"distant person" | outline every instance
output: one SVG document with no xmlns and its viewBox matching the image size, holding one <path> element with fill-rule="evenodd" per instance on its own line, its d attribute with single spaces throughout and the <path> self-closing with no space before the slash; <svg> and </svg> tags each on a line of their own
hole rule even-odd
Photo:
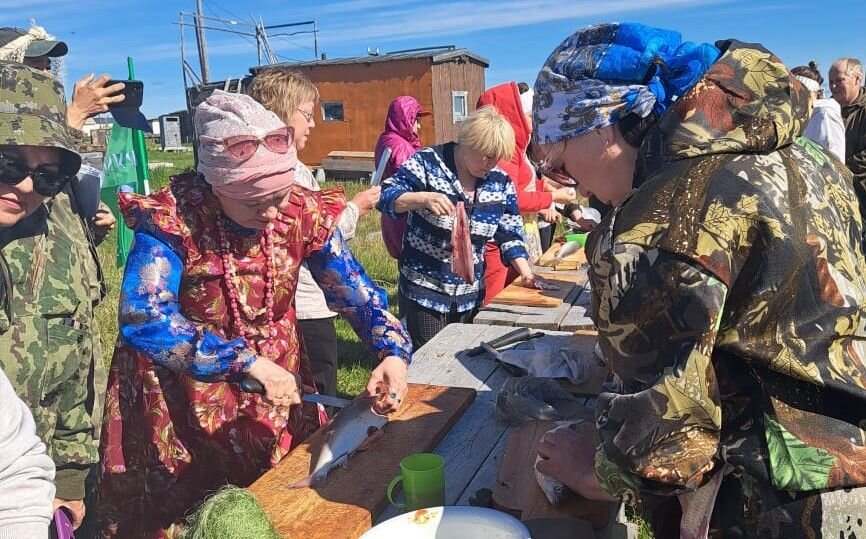
<svg viewBox="0 0 866 539">
<path fill-rule="evenodd" d="M 41 27 L 33 25 L 29 30 L 8 27 L 0 28 L 0 56 L 4 59 L 20 62 L 37 70 L 57 72 L 56 66 L 68 52 L 67 44 L 54 38 Z M 75 129 L 80 130 L 88 118 L 107 111 L 110 104 L 120 102 L 125 98 L 119 92 L 125 87 L 121 82 L 108 87 L 109 75 L 103 75 L 97 79 L 91 74 L 79 80 L 74 86 L 73 97 L 67 111 L 68 124 Z"/>
<path fill-rule="evenodd" d="M 823 91 L 821 87 L 824 81 L 821 75 L 816 62 L 812 61 L 806 66 L 799 66 L 792 69 L 792 73 L 807 89 L 810 93 L 810 107 L 812 114 L 803 135 L 819 144 L 828 152 L 832 154 L 843 163 L 845 162 L 845 126 L 843 122 L 839 103 L 834 98 L 823 98 Z"/>
<path fill-rule="evenodd" d="M 329 310 L 324 294 L 313 278 L 306 264 L 302 264 L 295 298 L 298 324 L 304 345 L 304 352 L 310 359 L 316 387 L 320 394 L 335 395 L 337 388 L 338 353 L 335 322 L 337 314 Z M 319 99 L 318 89 L 308 78 L 301 74 L 284 68 L 274 68 L 261 71 L 253 78 L 248 94 L 280 117 L 295 132 L 295 146 L 299 152 L 305 148 L 311 131 L 315 126 L 315 116 Z M 381 188 L 377 186 L 359 192 L 346 206 L 340 216 L 338 225 L 345 240 L 350 240 L 355 236 L 358 220 L 374 208 L 379 199 Z M 298 160 L 295 175 L 295 183 L 314 191 L 320 191 L 321 187 L 308 167 Z"/>
<path fill-rule="evenodd" d="M 514 133 L 507 119 L 490 106 L 473 111 L 461 125 L 457 141 L 425 148 L 412 155 L 392 176 L 385 180 L 378 210 L 394 219 L 408 213 L 407 227 L 403 240 L 403 251 L 399 263 L 399 294 L 410 336 L 416 351 L 450 323 L 470 323 L 482 304 L 485 265 L 484 248 L 489 241 L 495 241 L 505 260 L 519 272 L 525 286 L 539 288 L 549 286 L 543 279 L 533 274 L 527 258 L 514 184 L 496 164 L 511 157 L 515 147 Z M 465 234 L 457 240 L 471 242 L 471 253 L 465 253 L 451 241 L 459 203 L 463 203 L 468 223 Z M 467 255 L 464 260 L 454 260 L 455 252 Z M 463 275 L 455 265 L 468 264 Z"/>
<path fill-rule="evenodd" d="M 841 113 L 845 126 L 846 145 L 845 156 L 845 163 L 854 175 L 854 183 L 860 191 L 862 205 L 866 200 L 866 164 L 866 92 L 863 87 L 864 81 L 864 71 L 862 63 L 857 58 L 842 58 L 833 63 L 829 71 L 829 85 L 833 98 L 841 105 Z"/>
<path fill-rule="evenodd" d="M 528 91 L 521 96 L 516 83 L 511 82 L 495 86 L 485 91 L 478 100 L 478 107 L 489 105 L 494 107 L 510 124 L 514 132 L 515 145 L 509 156 L 498 163 L 499 168 L 510 178 L 515 187 L 517 204 L 523 221 L 524 240 L 527 251 L 527 261 L 531 264 L 536 262 L 543 253 L 537 221 L 538 212 L 550 210 L 554 202 L 564 204 L 574 200 L 575 190 L 564 186 L 549 192 L 544 190 L 544 183 L 537 180 L 534 168 L 527 155 L 532 129 L 531 114 L 532 94 Z M 485 269 L 484 280 L 485 290 L 484 305 L 488 303 L 511 282 L 518 276 L 518 270 L 504 261 L 499 247 L 496 242 L 489 242 L 484 249 Z M 524 103 L 528 108 L 524 110 Z"/>
<path fill-rule="evenodd" d="M 421 148 L 420 132 L 421 126 L 421 118 L 432 114 L 422 109 L 421 105 L 413 96 L 399 96 L 390 103 L 384 129 L 377 141 L 374 154 L 374 161 L 377 167 L 387 147 L 392 152 L 382 174 L 383 180 L 392 176 L 408 158 Z M 407 224 L 405 215 L 392 217 L 383 212 L 381 216 L 381 233 L 387 250 L 391 257 L 397 260 L 401 259 L 403 238 Z"/>
</svg>

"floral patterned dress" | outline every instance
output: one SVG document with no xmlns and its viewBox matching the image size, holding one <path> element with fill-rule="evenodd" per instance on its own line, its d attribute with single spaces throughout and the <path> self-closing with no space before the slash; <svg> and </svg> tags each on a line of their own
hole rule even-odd
<svg viewBox="0 0 866 539">
<path fill-rule="evenodd" d="M 111 366 L 101 447 L 102 470 L 99 489 L 99 510 L 105 537 L 175 537 L 185 515 L 194 510 L 207 494 L 225 484 L 248 486 L 327 419 L 319 407 L 307 404 L 292 407 L 270 406 L 259 395 L 241 392 L 236 383 L 265 350 L 270 337 L 270 358 L 283 368 L 300 373 L 306 384 L 313 385 L 308 362 L 301 352 L 296 327 L 294 297 L 300 264 L 306 261 L 325 294 L 331 309 L 343 315 L 380 358 L 398 356 L 409 362 L 412 348 L 400 323 L 387 311 L 386 293 L 371 282 L 344 243 L 335 223 L 345 204 L 341 190 L 312 192 L 297 186 L 289 193 L 289 205 L 273 223 L 273 323 L 269 323 L 265 298 L 268 263 L 260 240 L 262 233 L 237 226 L 223 217 L 219 204 L 202 178 L 189 174 L 173 178 L 170 186 L 147 197 L 123 196 L 120 202 L 128 225 L 136 229 L 135 244 L 127 262 L 120 305 L 120 333 Z M 246 339 L 239 333 L 228 294 L 219 228 L 221 222 L 236 268 L 236 287 Z"/>
</svg>

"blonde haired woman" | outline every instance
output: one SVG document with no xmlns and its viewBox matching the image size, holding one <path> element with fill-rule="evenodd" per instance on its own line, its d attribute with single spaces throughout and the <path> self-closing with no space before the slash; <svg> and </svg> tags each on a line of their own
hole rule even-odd
<svg viewBox="0 0 866 539">
<path fill-rule="evenodd" d="M 296 294 L 296 306 L 299 330 L 304 343 L 304 350 L 310 360 L 316 387 L 320 394 L 336 395 L 338 362 L 337 339 L 335 321 L 337 314 L 329 309 L 324 295 L 306 265 L 302 264 Z M 284 68 L 274 68 L 257 73 L 248 91 L 249 95 L 275 114 L 295 131 L 295 147 L 300 151 L 305 148 L 311 129 L 315 127 L 315 109 L 320 96 L 317 87 L 303 74 Z M 339 218 L 338 225 L 344 239 L 349 240 L 354 237 L 359 219 L 374 207 L 379 198 L 380 187 L 376 186 L 359 193 L 347 203 Z M 321 187 L 309 169 L 298 159 L 295 172 L 296 183 L 313 191 L 320 191 Z"/>
<path fill-rule="evenodd" d="M 528 263 L 522 232 L 523 223 L 518 210 L 514 185 L 503 171 L 495 167 L 498 161 L 510 158 L 515 146 L 514 132 L 509 122 L 492 107 L 483 107 L 471 114 L 461 126 L 457 141 L 422 149 L 406 161 L 398 171 L 384 182 L 378 209 L 394 218 L 408 211 L 408 225 L 403 240 L 402 257 L 399 262 L 401 303 L 415 350 L 424 344 L 450 323 L 470 322 L 483 299 L 484 246 L 489 240 L 498 244 L 505 260 L 515 268 L 528 286 L 547 286 L 541 279 L 534 276 Z M 472 251 L 472 273 L 468 280 L 452 270 L 452 237 L 457 207 L 460 202 L 465 206 Z"/>
</svg>

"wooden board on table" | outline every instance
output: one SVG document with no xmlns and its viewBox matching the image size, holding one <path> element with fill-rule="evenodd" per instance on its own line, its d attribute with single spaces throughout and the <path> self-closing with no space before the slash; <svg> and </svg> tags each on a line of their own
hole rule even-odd
<svg viewBox="0 0 866 539">
<path fill-rule="evenodd" d="M 572 273 L 566 274 L 551 272 L 540 272 L 538 275 L 559 286 L 559 290 L 540 290 L 527 288 L 515 282 L 509 285 L 493 298 L 491 303 L 495 304 L 528 306 L 533 307 L 556 307 L 562 304 L 565 299 L 571 295 L 578 282 L 583 280 L 584 276 L 579 273 Z"/>
<path fill-rule="evenodd" d="M 542 421 L 534 421 L 519 425 L 511 430 L 493 492 L 494 507 L 506 511 L 523 520 L 538 518 L 579 518 L 589 521 L 595 529 L 601 529 L 609 523 L 613 505 L 608 502 L 592 501 L 576 496 L 558 506 L 552 506 L 537 483 L 534 470 L 537 443 L 544 434 L 554 426 L 554 422 Z M 592 410 L 587 410 L 585 420 L 594 421 Z"/>
<path fill-rule="evenodd" d="M 587 263 L 585 250 L 582 248 L 560 260 L 556 260 L 556 255 L 565 243 L 554 243 L 540 258 L 536 263 L 538 266 L 549 267 L 557 271 L 562 270 L 571 270 L 578 269 Z"/>
<path fill-rule="evenodd" d="M 411 453 L 432 451 L 472 402 L 476 393 L 474 389 L 437 386 L 410 383 L 404 406 L 391 417 L 385 428 L 385 435 L 367 450 L 356 454 L 349 459 L 348 468 L 332 470 L 323 487 L 292 489 L 288 486 L 309 475 L 313 448 L 322 443 L 322 430 L 318 431 L 286 457 L 275 467 L 249 487 L 261 504 L 277 531 L 286 537 L 303 537 L 307 539 L 326 539 L 355 538 L 371 527 L 375 516 L 387 506 L 386 489 L 388 482 L 400 473 L 399 463 L 402 458 Z"/>
</svg>

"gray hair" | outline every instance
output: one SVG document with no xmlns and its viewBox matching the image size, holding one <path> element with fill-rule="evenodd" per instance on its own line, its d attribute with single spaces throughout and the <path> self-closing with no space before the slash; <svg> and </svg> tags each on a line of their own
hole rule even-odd
<svg viewBox="0 0 866 539">
<path fill-rule="evenodd" d="M 859 78 L 862 84 L 864 80 L 864 71 L 863 64 L 856 58 L 847 57 L 845 58 L 840 58 L 833 63 L 833 67 L 839 68 L 844 61 L 845 65 L 845 73 L 848 75 L 852 75 Z"/>
</svg>

